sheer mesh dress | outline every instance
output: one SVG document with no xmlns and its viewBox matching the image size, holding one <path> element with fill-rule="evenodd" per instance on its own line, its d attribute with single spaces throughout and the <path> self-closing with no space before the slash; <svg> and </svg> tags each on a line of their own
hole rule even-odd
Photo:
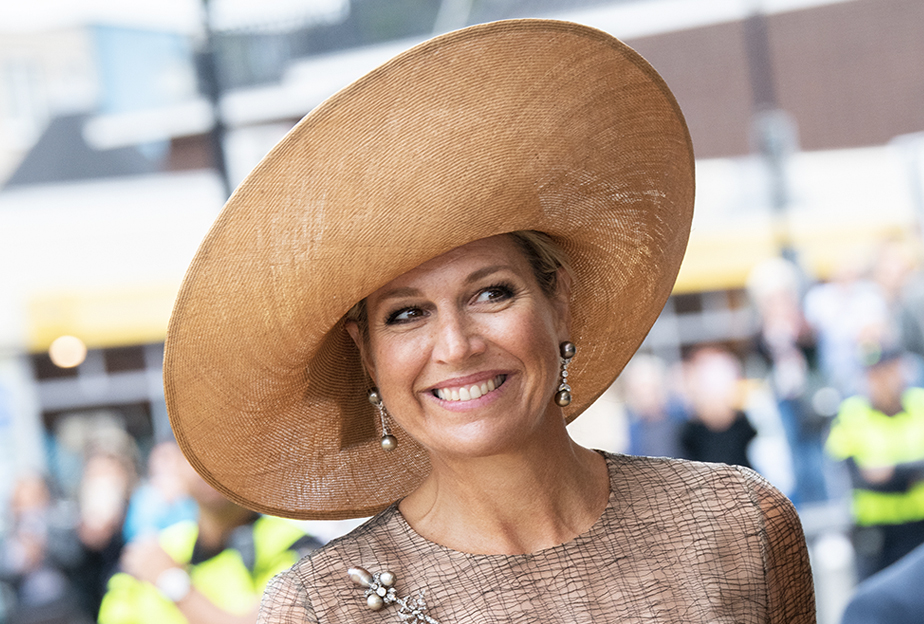
<svg viewBox="0 0 924 624">
<path fill-rule="evenodd" d="M 358 565 L 372 572 L 391 570 L 398 577 L 395 586 L 399 598 L 425 591 L 426 614 L 441 624 L 509 622 L 665 622 L 814 623 L 815 611 L 809 564 L 800 522 L 790 502 L 753 471 L 723 465 L 606 454 L 611 488 L 607 509 L 588 531 L 567 543 L 526 555 L 476 555 L 454 551 L 422 538 L 404 520 L 396 503 L 356 530 L 307 557 L 269 583 L 261 608 L 259 624 L 403 622 L 395 604 L 374 612 L 366 607 L 363 591 L 348 579 L 346 569 Z"/>
</svg>

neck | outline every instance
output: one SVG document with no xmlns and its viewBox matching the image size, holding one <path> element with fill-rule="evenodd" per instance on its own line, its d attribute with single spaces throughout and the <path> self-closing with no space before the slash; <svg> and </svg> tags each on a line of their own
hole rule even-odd
<svg viewBox="0 0 924 624">
<path fill-rule="evenodd" d="M 890 396 L 875 397 L 871 402 L 874 409 L 883 413 L 888 416 L 893 416 L 903 411 L 902 396 L 888 395 Z"/>
<path fill-rule="evenodd" d="M 400 509 L 407 522 L 423 537 L 458 551 L 480 554 L 521 554 L 533 552 L 569 541 L 589 529 L 605 509 L 609 495 L 609 477 L 603 457 L 576 444 L 569 438 L 562 422 L 561 433 L 550 442 L 527 444 L 513 452 L 473 458 L 430 456 L 433 470 L 422 486 L 401 502 Z"/>
</svg>

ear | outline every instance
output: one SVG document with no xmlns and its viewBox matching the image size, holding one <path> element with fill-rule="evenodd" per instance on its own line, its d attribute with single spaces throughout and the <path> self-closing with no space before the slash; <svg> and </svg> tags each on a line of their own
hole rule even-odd
<svg viewBox="0 0 924 624">
<path fill-rule="evenodd" d="M 345 324 L 345 328 L 360 352 L 361 362 L 366 372 L 372 380 L 373 384 L 377 384 L 374 366 L 369 353 L 368 345 L 358 324 L 355 321 L 349 320 Z"/>
<path fill-rule="evenodd" d="M 561 340 L 570 339 L 571 325 L 572 320 L 571 313 L 571 299 L 573 279 L 571 274 L 563 268 L 557 269 L 556 292 L 552 302 L 557 315 L 557 329 Z"/>
</svg>

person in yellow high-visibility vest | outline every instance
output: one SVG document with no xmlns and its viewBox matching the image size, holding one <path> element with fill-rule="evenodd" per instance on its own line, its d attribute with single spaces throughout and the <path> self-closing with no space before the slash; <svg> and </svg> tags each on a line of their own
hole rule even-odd
<svg viewBox="0 0 924 624">
<path fill-rule="evenodd" d="M 858 558 L 858 571 L 863 578 L 891 564 L 924 542 L 924 389 L 907 387 L 903 360 L 899 351 L 873 352 L 867 368 L 868 389 L 866 395 L 850 397 L 842 403 L 826 443 L 826 449 L 833 458 L 848 461 L 852 479 L 852 509 L 856 527 L 855 542 Z"/>
<path fill-rule="evenodd" d="M 122 570 L 111 578 L 98 615 L 98 624 L 229 624 L 255 621 L 260 599 L 267 583 L 276 574 L 288 568 L 320 544 L 292 521 L 269 516 L 259 516 L 229 501 L 208 485 L 190 468 L 187 472 L 190 489 L 199 506 L 199 520 L 178 523 L 149 538 L 127 545 L 120 562 Z"/>
</svg>

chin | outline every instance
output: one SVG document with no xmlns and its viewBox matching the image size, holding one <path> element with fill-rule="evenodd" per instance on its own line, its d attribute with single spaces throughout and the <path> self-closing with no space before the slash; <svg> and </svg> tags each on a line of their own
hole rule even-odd
<svg viewBox="0 0 924 624">
<path fill-rule="evenodd" d="M 530 446 L 530 438 L 524 433 L 531 429 L 538 434 L 541 428 L 539 424 L 514 423 L 508 421 L 498 428 L 496 422 L 479 422 L 461 426 L 453 435 L 446 438 L 431 447 L 430 453 L 434 458 L 445 457 L 463 458 L 467 457 L 472 459 L 513 454 L 521 452 Z"/>
</svg>

